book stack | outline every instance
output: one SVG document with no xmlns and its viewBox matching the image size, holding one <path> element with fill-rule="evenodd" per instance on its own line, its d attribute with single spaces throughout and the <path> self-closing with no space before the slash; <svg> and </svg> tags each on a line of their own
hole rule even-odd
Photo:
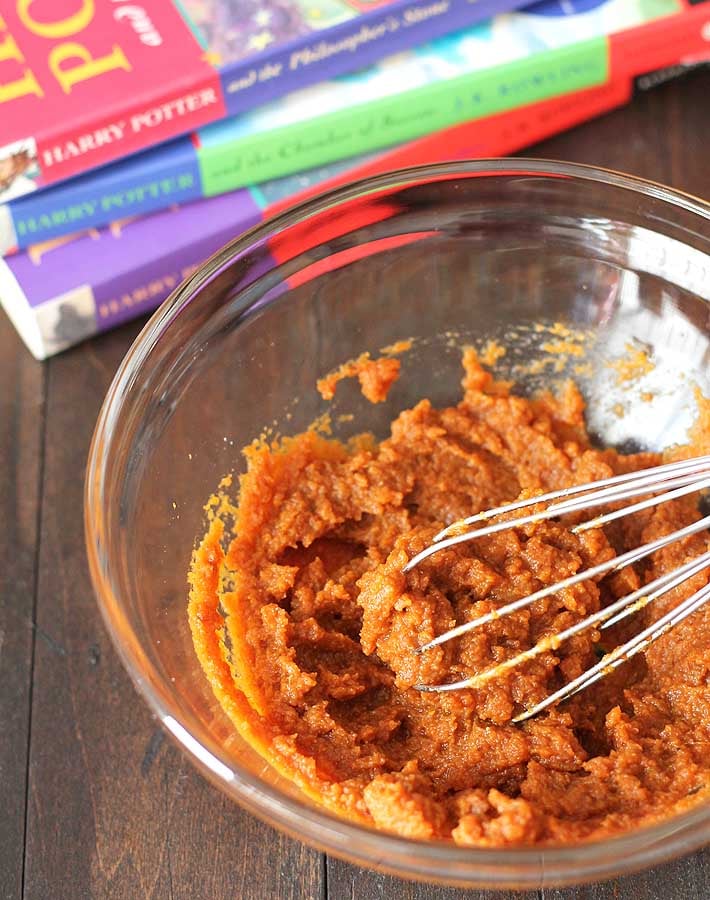
<svg viewBox="0 0 710 900">
<path fill-rule="evenodd" d="M 68 0 L 36 0 L 0 17 L 0 254 L 0 301 L 32 353 L 41 359 L 158 306 L 187 275 L 225 242 L 288 203 L 349 180 L 408 165 L 460 158 L 505 155 L 627 102 L 637 92 L 710 62 L 710 2 L 678 0 L 544 0 L 521 9 L 521 0 L 193 0 L 97 0 L 80 8 Z"/>
</svg>

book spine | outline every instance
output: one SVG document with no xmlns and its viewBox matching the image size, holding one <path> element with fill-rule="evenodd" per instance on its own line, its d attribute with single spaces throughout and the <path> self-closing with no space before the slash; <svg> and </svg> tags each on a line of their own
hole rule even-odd
<svg viewBox="0 0 710 900">
<path fill-rule="evenodd" d="M 170 144 L 48 190 L 27 195 L 0 206 L 0 253 L 6 254 L 44 240 L 107 224 L 117 216 L 134 216 L 153 212 L 168 206 L 227 191 L 248 183 L 259 183 L 277 174 L 287 174 L 337 158 L 344 158 L 398 141 L 397 121 L 407 113 L 396 101 L 388 109 L 359 108 L 360 121 L 369 122 L 373 138 L 378 128 L 371 117 L 390 120 L 389 136 L 380 140 L 343 140 L 335 153 L 328 152 L 324 119 L 317 120 L 312 132 L 311 151 L 302 136 L 297 159 L 286 158 L 286 148 L 298 147 L 299 142 L 285 128 L 280 141 L 274 140 L 275 132 L 269 132 L 256 152 L 246 153 L 243 141 L 235 141 L 223 147 L 196 149 L 189 138 L 177 139 Z M 676 15 L 610 36 L 607 45 L 612 80 L 636 76 L 650 70 L 678 64 L 686 65 L 710 55 L 710 46 L 706 38 L 710 24 L 710 3 L 703 3 Z M 436 133 L 418 138 L 423 159 L 430 141 L 445 143 L 451 158 L 459 136 L 471 154 L 480 154 L 481 136 L 489 117 L 485 116 L 445 129 L 440 139 L 435 131 L 439 124 L 427 117 L 426 129 Z M 512 105 L 525 102 L 524 92 L 525 78 L 511 79 L 508 66 L 497 72 L 497 88 Z M 462 114 L 466 117 L 476 102 L 480 108 L 485 95 L 476 85 L 476 79 L 489 80 L 488 89 L 495 96 L 496 84 L 492 82 L 493 73 L 477 73 L 468 80 L 469 106 Z M 419 90 L 406 107 L 423 118 L 432 105 L 422 103 Z M 528 80 L 544 77 L 545 67 L 528 67 Z M 352 125 L 330 124 L 335 134 L 353 132 Z M 396 151 L 391 167 L 398 165 Z M 342 117 L 347 119 L 350 111 L 343 111 Z M 458 85 L 459 92 L 465 91 L 465 85 Z"/>
<path fill-rule="evenodd" d="M 326 164 L 337 159 L 361 154 L 405 141 L 468 120 L 472 120 L 563 93 L 605 83 L 608 75 L 607 44 L 605 38 L 596 38 L 483 71 L 473 73 L 325 115 L 304 122 L 212 146 L 198 147 L 197 154 L 205 196 L 210 196 L 242 186 L 280 177 L 290 172 Z"/>
<path fill-rule="evenodd" d="M 103 171 L 35 195 L 21 197 L 0 208 L 0 251 L 4 254 L 36 242 L 90 227 L 100 227 L 115 218 L 118 204 L 122 216 L 138 215 L 201 196 L 208 197 L 381 149 L 466 120 L 478 120 L 491 114 L 607 81 L 607 45 L 604 38 L 597 38 L 486 70 L 473 73 L 314 118 L 305 122 L 196 149 L 187 137 Z"/>
<path fill-rule="evenodd" d="M 316 177 L 311 185 L 294 196 L 271 204 L 263 213 L 253 199 L 259 191 L 244 191 L 194 204 L 192 209 L 177 210 L 172 217 L 173 227 L 184 241 L 138 266 L 122 266 L 111 272 L 111 265 L 94 288 L 85 277 L 70 289 L 33 303 L 33 285 L 21 273 L 28 270 L 27 258 L 45 251 L 43 247 L 29 249 L 14 260 L 0 261 L 0 301 L 35 357 L 45 358 L 94 334 L 155 309 L 185 277 L 235 233 L 288 206 L 357 178 L 369 177 L 394 168 L 465 157 L 506 155 L 628 102 L 633 92 L 632 78 L 626 75 L 594 88 L 574 92 L 491 117 L 483 123 L 471 123 L 410 143 L 330 178 Z M 245 211 L 225 225 L 206 234 L 206 225 L 213 217 L 206 208 L 201 222 L 195 221 L 195 211 L 216 201 L 243 206 Z M 57 337 L 57 318 L 65 306 L 82 325 Z M 135 223 L 146 236 L 167 217 L 165 212 Z M 54 249 L 56 264 L 63 268 L 71 265 L 62 246 Z M 79 237 L 83 254 L 91 253 L 90 238 Z M 672 67 L 663 67 L 663 82 L 673 76 Z M 271 247 L 272 254 L 278 262 L 278 248 Z M 653 71 L 644 73 L 650 86 Z"/>
<path fill-rule="evenodd" d="M 90 121 L 71 123 L 68 119 L 65 127 L 37 137 L 37 158 L 41 169 L 42 186 L 50 186 L 124 158 L 224 117 L 225 109 L 216 72 L 186 85 L 151 94 L 107 115 L 92 117 Z"/>
<path fill-rule="evenodd" d="M 0 16 L 0 41 L 6 36 L 8 53 L 18 79 L 7 84 L 4 94 L 24 106 L 6 110 L 8 127 L 0 129 L 0 156 L 13 153 L 18 142 L 28 149 L 38 173 L 31 177 L 37 187 L 46 187 L 107 164 L 224 118 L 253 108 L 297 89 L 368 65 L 382 58 L 522 5 L 526 0 L 401 0 L 361 13 L 344 22 L 293 40 L 216 69 L 176 0 L 145 0 L 139 7 L 126 0 L 105 1 L 101 6 L 85 5 L 81 15 L 67 16 L 65 9 L 53 10 L 56 22 L 35 21 L 30 12 L 5 13 L 8 24 Z M 119 43 L 112 44 L 112 52 L 94 59 L 85 45 L 70 41 L 57 46 L 64 64 L 52 63 L 46 73 L 46 38 L 51 34 L 73 35 L 80 19 L 91 37 L 104 45 L 107 34 L 120 38 L 135 32 L 130 60 Z M 22 68 L 23 58 L 13 36 L 21 33 L 23 47 L 29 45 L 42 77 Z M 81 99 L 76 101 L 72 91 L 81 81 Z M 115 90 L 120 81 L 124 92 Z"/>
<path fill-rule="evenodd" d="M 135 158 L 42 191 L 25 195 L 0 207 L 0 255 L 6 255 L 36 243 L 55 239 L 78 231 L 105 226 L 116 218 L 143 215 L 163 209 L 173 204 L 182 204 L 202 197 L 202 187 L 194 147 L 189 139 L 177 139 L 157 153 L 150 151 Z"/>
<path fill-rule="evenodd" d="M 106 164 L 222 118 L 226 111 L 219 74 L 173 0 L 145 0 L 138 6 L 125 0 L 83 3 L 77 12 L 75 3 L 59 0 L 44 5 L 41 13 L 27 0 L 21 3 L 5 3 L 0 20 L 0 39 L 6 51 L 0 90 L 0 157 L 12 155 L 21 144 L 27 163 L 24 178 L 9 186 L 16 194 L 52 184 Z"/>
<path fill-rule="evenodd" d="M 646 93 L 647 91 L 671 81 L 679 80 L 698 70 L 710 71 L 710 57 L 705 60 L 697 60 L 670 65 L 635 77 L 633 81 L 633 95 Z"/>
<path fill-rule="evenodd" d="M 632 88 L 628 79 L 615 79 L 601 86 L 570 93 L 439 132 L 411 142 L 379 155 L 355 169 L 339 174 L 316 186 L 302 191 L 298 198 L 302 200 L 321 192 L 334 189 L 353 179 L 370 177 L 387 171 L 435 162 L 502 156 L 511 154 L 598 116 L 626 103 L 632 98 Z M 270 205 L 269 212 L 274 213 L 284 209 L 290 204 L 287 200 Z"/>
<path fill-rule="evenodd" d="M 120 279 L 111 279 L 100 285 L 82 283 L 36 307 L 30 307 L 20 282 L 4 260 L 0 260 L 0 290 L 2 294 L 1 304 L 36 359 L 43 360 L 102 332 L 156 309 L 180 283 L 192 274 L 206 258 L 218 249 L 230 236 L 216 237 L 213 247 L 202 247 L 198 244 L 185 248 L 169 257 L 163 257 L 133 270 Z"/>
<path fill-rule="evenodd" d="M 245 230 L 258 222 L 260 218 L 250 218 L 238 223 L 232 223 L 219 230 L 158 255 L 134 269 L 128 269 L 118 277 L 108 277 L 102 282 L 90 287 L 94 318 L 93 333 L 102 333 L 146 313 L 153 312 L 179 284 L 192 274 L 202 263 L 218 250 L 235 234 L 235 230 Z M 64 349 L 76 342 L 72 337 L 59 350 Z M 45 342 L 55 336 L 44 331 Z"/>
<path fill-rule="evenodd" d="M 278 98 L 286 93 L 371 65 L 383 57 L 403 51 L 524 5 L 527 0 L 407 0 L 388 4 L 333 27 L 320 34 L 314 33 L 260 53 L 257 58 L 225 66 L 220 74 L 228 115 L 240 113 Z"/>
<path fill-rule="evenodd" d="M 668 17 L 650 22 L 643 27 L 637 36 L 633 31 L 617 33 L 609 36 L 611 69 L 615 74 L 632 78 L 654 69 L 660 69 L 676 64 L 707 60 L 710 56 L 710 2 L 699 0 L 697 5 L 688 7 L 682 14 Z"/>
<path fill-rule="evenodd" d="M 101 230 L 34 245 L 27 251 L 0 262 L 0 302 L 30 350 L 38 358 L 43 359 L 97 333 L 108 330 L 141 314 L 152 311 L 201 263 L 237 233 L 247 229 L 262 219 L 262 210 L 249 191 L 240 191 L 228 196 L 203 201 L 190 207 L 164 211 L 143 219 L 120 220 Z"/>
</svg>

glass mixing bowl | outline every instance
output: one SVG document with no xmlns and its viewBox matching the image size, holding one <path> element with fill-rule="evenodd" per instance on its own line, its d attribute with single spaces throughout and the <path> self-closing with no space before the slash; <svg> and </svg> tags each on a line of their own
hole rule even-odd
<svg viewBox="0 0 710 900">
<path fill-rule="evenodd" d="M 460 397 L 460 345 L 498 339 L 511 347 L 495 369 L 504 377 L 528 368 L 521 389 L 528 392 L 573 373 L 589 402 L 589 427 L 598 440 L 614 446 L 660 448 L 683 438 L 691 418 L 694 385 L 710 392 L 710 205 L 657 185 L 594 168 L 532 160 L 496 160 L 458 163 L 396 172 L 348 186 L 291 209 L 242 235 L 205 263 L 153 316 L 127 355 L 109 391 L 98 421 L 88 461 L 85 516 L 90 568 L 103 615 L 125 665 L 152 710 L 201 771 L 233 799 L 278 828 L 348 860 L 404 876 L 470 886 L 531 888 L 593 880 L 637 869 L 693 849 L 710 839 L 710 808 L 706 806 L 643 831 L 580 846 L 539 849 L 473 849 L 401 839 L 343 821 L 317 807 L 276 774 L 240 739 L 216 702 L 194 655 L 186 613 L 188 565 L 195 542 L 204 530 L 203 505 L 224 474 L 244 468 L 239 449 L 265 430 L 295 434 L 328 409 L 339 438 L 367 429 L 383 437 L 393 416 L 425 395 L 446 405 Z M 384 404 L 369 405 L 352 384 L 343 384 L 330 406 L 313 389 L 317 378 L 362 351 L 375 351 L 402 338 L 415 338 L 412 350 L 403 356 L 403 374 Z M 561 355 L 556 365 L 533 366 L 551 332 L 534 328 L 558 322 L 586 334 L 586 359 Z M 619 386 L 618 372 L 607 365 L 630 345 L 644 350 L 656 365 L 651 372 Z"/>
</svg>

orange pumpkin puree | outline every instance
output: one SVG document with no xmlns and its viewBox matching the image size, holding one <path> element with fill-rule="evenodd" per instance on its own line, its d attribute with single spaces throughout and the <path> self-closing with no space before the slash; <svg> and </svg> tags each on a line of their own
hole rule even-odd
<svg viewBox="0 0 710 900">
<path fill-rule="evenodd" d="M 391 386 L 399 376 L 400 364 L 399 360 L 384 356 L 373 360 L 368 353 L 363 353 L 357 359 L 348 361 L 333 372 L 318 380 L 317 388 L 322 397 L 327 400 L 333 399 L 338 382 L 346 378 L 357 377 L 359 381 L 362 394 L 372 403 L 384 402 Z"/>
<path fill-rule="evenodd" d="M 447 523 L 520 496 L 598 479 L 710 450 L 710 402 L 699 396 L 699 415 L 689 445 L 660 455 L 593 448 L 585 430 L 583 398 L 571 382 L 560 395 L 529 400 L 514 396 L 483 369 L 472 350 L 465 353 L 462 401 L 447 409 L 436 409 L 425 399 L 393 420 L 390 438 L 348 446 L 308 431 L 274 445 L 247 448 L 248 472 L 241 477 L 232 534 L 217 514 L 193 557 L 189 615 L 196 652 L 216 695 L 238 730 L 269 762 L 319 804 L 346 817 L 410 838 L 454 841 L 460 845 L 493 846 L 580 842 L 646 825 L 707 800 L 710 768 L 710 608 L 705 608 L 594 687 L 518 726 L 510 719 L 594 664 L 601 654 L 698 589 L 710 578 L 708 570 L 607 632 L 586 632 L 480 688 L 439 694 L 417 692 L 414 686 L 460 679 L 496 664 L 709 548 L 710 536 L 705 531 L 600 581 L 585 582 L 423 654 L 414 651 L 443 631 L 698 518 L 698 498 L 693 495 L 577 536 L 569 530 L 572 519 L 534 524 L 439 552 L 405 576 L 401 568 Z"/>
</svg>

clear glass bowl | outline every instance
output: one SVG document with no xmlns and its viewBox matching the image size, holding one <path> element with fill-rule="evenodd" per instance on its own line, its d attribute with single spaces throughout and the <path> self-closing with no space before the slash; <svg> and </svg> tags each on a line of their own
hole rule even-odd
<svg viewBox="0 0 710 900">
<path fill-rule="evenodd" d="M 400 875 L 464 886 L 532 888 L 594 880 L 644 867 L 693 849 L 710 839 L 710 809 L 706 806 L 651 828 L 597 843 L 548 849 L 481 850 L 397 838 L 343 821 L 318 808 L 277 775 L 236 734 L 214 698 L 194 655 L 186 614 L 186 576 L 194 543 L 204 530 L 203 504 L 226 472 L 242 470 L 241 448 L 267 427 L 293 434 L 330 408 L 338 437 L 366 429 L 383 436 L 394 414 L 424 396 L 445 404 L 459 397 L 461 343 L 512 339 L 512 349 L 497 365 L 502 377 L 538 356 L 549 334 L 535 331 L 534 324 L 560 322 L 591 334 L 587 359 L 592 365 L 576 374 L 590 405 L 590 427 L 600 440 L 613 445 L 659 448 L 682 438 L 691 417 L 693 384 L 710 391 L 710 205 L 664 187 L 594 168 L 532 160 L 494 160 L 412 169 L 357 183 L 298 206 L 249 231 L 210 259 L 154 315 L 127 355 L 109 391 L 96 427 L 88 465 L 85 515 L 91 573 L 104 618 L 125 665 L 147 703 L 201 771 L 231 797 L 278 828 L 348 860 Z M 353 356 L 411 336 L 417 340 L 386 403 L 374 406 L 363 400 L 353 385 L 344 384 L 330 407 L 313 390 L 317 378 Z M 620 387 L 608 364 L 631 341 L 649 351 L 655 369 L 638 382 Z M 530 391 L 565 374 L 547 367 L 521 385 Z M 581 361 L 570 357 L 567 373 Z"/>
</svg>

